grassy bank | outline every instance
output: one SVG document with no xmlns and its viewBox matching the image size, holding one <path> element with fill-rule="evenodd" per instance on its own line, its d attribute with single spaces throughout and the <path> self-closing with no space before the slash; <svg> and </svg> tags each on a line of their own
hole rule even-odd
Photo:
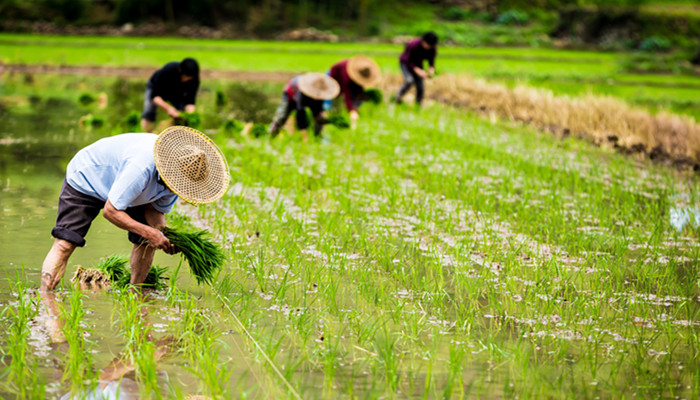
<svg viewBox="0 0 700 400">
<path fill-rule="evenodd" d="M 198 39 L 99 37 L 63 37 L 2 34 L 0 38 L 0 57 L 4 63 L 18 64 L 137 66 L 159 67 L 163 63 L 189 56 L 195 56 L 205 69 L 251 71 L 325 71 L 337 60 L 360 53 L 372 55 L 388 74 L 399 74 L 397 58 L 401 51 L 401 45 L 358 43 L 315 43 L 213 40 Z M 665 109 L 698 117 L 700 78 L 686 75 L 670 75 L 627 73 L 623 67 L 627 55 L 601 52 L 511 48 L 471 48 L 441 47 L 437 63 L 439 73 L 464 74 L 501 81 L 511 84 L 522 83 L 549 88 L 556 93 L 577 95 L 589 93 L 611 95 L 655 111 Z"/>
</svg>

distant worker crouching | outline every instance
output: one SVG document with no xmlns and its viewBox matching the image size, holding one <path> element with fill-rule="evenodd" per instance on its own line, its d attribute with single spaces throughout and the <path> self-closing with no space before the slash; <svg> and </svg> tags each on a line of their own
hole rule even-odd
<svg viewBox="0 0 700 400">
<path fill-rule="evenodd" d="M 309 124 L 306 108 L 310 109 L 314 122 L 314 133 L 316 137 L 320 136 L 324 122 L 323 102 L 337 97 L 340 91 L 339 84 L 329 76 L 317 73 L 308 73 L 293 78 L 285 85 L 281 102 L 269 127 L 269 133 L 275 137 L 292 112 L 295 111 L 296 126 L 300 131 L 304 141 L 308 141 L 307 130 Z"/>
<path fill-rule="evenodd" d="M 435 60 L 437 49 L 438 38 L 434 32 L 427 32 L 421 38 L 417 38 L 409 42 L 400 57 L 400 65 L 404 78 L 404 82 L 397 93 L 395 101 L 400 104 L 403 97 L 413 84 L 416 88 L 416 104 L 421 105 L 424 94 L 424 84 L 423 80 L 428 77 L 434 75 L 435 71 Z M 422 68 L 426 59 L 429 64 L 429 68 L 427 72 Z"/>
<path fill-rule="evenodd" d="M 337 81 L 340 87 L 340 92 L 343 96 L 345 105 L 350 115 L 351 124 L 351 128 L 355 129 L 357 120 L 359 119 L 358 108 L 361 104 L 364 96 L 365 89 L 375 86 L 381 80 L 381 70 L 373 59 L 363 56 L 357 56 L 352 58 L 340 61 L 332 66 L 328 74 Z M 324 109 L 330 109 L 330 100 L 324 104 Z"/>
<path fill-rule="evenodd" d="M 180 116 L 179 111 L 194 112 L 196 97 L 200 82 L 199 77 L 199 67 L 197 61 L 192 58 L 186 58 L 179 62 L 170 62 L 155 72 L 148 81 L 144 98 L 144 110 L 142 114 L 141 125 L 144 132 L 151 132 L 156 118 L 157 107 L 165 110 L 172 119 Z"/>
</svg>

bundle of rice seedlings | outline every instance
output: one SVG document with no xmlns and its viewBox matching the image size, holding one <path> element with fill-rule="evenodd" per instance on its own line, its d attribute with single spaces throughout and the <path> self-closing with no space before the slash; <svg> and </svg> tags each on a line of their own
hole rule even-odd
<svg viewBox="0 0 700 400">
<path fill-rule="evenodd" d="M 130 285 L 131 273 L 127 266 L 129 263 L 127 257 L 114 255 L 105 259 L 94 268 L 103 272 L 109 279 L 111 285 L 117 288 L 121 288 Z M 166 286 L 164 281 L 168 279 L 165 275 L 167 268 L 153 265 L 151 268 L 142 286 L 152 288 L 158 290 L 162 289 Z"/>
<path fill-rule="evenodd" d="M 176 125 L 186 126 L 194 128 L 198 128 L 201 124 L 201 117 L 199 113 L 195 112 L 190 113 L 184 112 L 179 114 L 181 115 L 173 120 Z"/>
<path fill-rule="evenodd" d="M 133 110 L 123 118 L 120 122 L 121 126 L 126 130 L 124 131 L 130 132 L 135 131 L 139 126 L 141 118 L 140 113 Z"/>
<path fill-rule="evenodd" d="M 251 132 L 252 136 L 256 138 L 258 138 L 267 135 L 267 128 L 265 124 L 261 123 L 255 123 L 252 127 Z"/>
<path fill-rule="evenodd" d="M 168 268 L 155 265 L 153 265 L 150 270 L 142 286 L 152 288 L 156 290 L 160 290 L 166 288 L 167 286 L 164 282 L 170 278 L 164 276 Z"/>
<path fill-rule="evenodd" d="M 383 94 L 381 90 L 377 89 L 368 89 L 364 91 L 364 96 L 366 100 L 366 101 L 370 102 L 374 104 L 381 104 L 383 101 Z"/>
<path fill-rule="evenodd" d="M 170 228 L 164 228 L 163 233 L 170 241 L 180 251 L 187 261 L 190 266 L 191 271 L 200 285 L 203 282 L 211 285 L 216 272 L 222 267 L 224 260 L 224 255 L 222 251 L 218 246 L 208 239 L 208 232 L 204 230 L 191 233 L 177 231 Z"/>
<path fill-rule="evenodd" d="M 78 101 L 81 105 L 86 106 L 87 106 L 95 102 L 95 98 L 89 93 L 82 93 L 79 97 Z"/>
<path fill-rule="evenodd" d="M 244 129 L 245 125 L 245 124 L 238 120 L 234 119 L 229 119 L 223 124 L 222 128 L 224 131 L 232 133 L 239 133 Z"/>
<path fill-rule="evenodd" d="M 130 283 L 130 272 L 127 266 L 129 262 L 127 258 L 123 256 L 114 255 L 102 260 L 95 268 L 105 273 L 109 279 L 111 284 L 116 287 L 124 287 Z"/>
<path fill-rule="evenodd" d="M 347 116 L 343 114 L 333 114 L 328 116 L 327 121 L 330 124 L 342 129 L 346 129 L 350 127 L 350 122 L 348 116 Z"/>
</svg>

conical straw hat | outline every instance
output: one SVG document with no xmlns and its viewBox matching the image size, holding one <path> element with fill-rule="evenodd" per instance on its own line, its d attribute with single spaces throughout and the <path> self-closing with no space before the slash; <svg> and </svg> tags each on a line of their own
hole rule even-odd
<svg viewBox="0 0 700 400">
<path fill-rule="evenodd" d="M 165 129 L 157 138 L 154 148 L 154 158 L 157 170 L 168 188 L 184 200 L 193 204 L 201 204 L 214 202 L 223 196 L 229 186 L 230 178 L 228 166 L 220 150 L 210 139 L 200 132 L 192 128 L 181 126 L 175 126 Z"/>
<path fill-rule="evenodd" d="M 304 95 L 316 100 L 327 100 L 335 98 L 340 93 L 340 87 L 336 80 L 327 75 L 319 73 L 307 73 L 299 77 L 297 83 L 300 90 Z"/>
<path fill-rule="evenodd" d="M 349 59 L 347 66 L 347 72 L 352 81 L 364 88 L 368 87 L 372 87 L 380 81 L 381 77 L 381 70 L 374 60 L 365 56 L 357 56 Z"/>
</svg>

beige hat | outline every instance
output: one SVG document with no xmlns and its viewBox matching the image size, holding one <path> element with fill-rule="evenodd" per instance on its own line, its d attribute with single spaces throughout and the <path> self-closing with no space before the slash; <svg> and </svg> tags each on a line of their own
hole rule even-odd
<svg viewBox="0 0 700 400">
<path fill-rule="evenodd" d="M 316 100 L 327 100 L 335 98 L 340 93 L 340 87 L 336 80 L 327 75 L 319 73 L 307 73 L 299 77 L 297 83 L 300 90 L 304 95 Z"/>
<path fill-rule="evenodd" d="M 347 72 L 352 81 L 364 88 L 376 85 L 381 80 L 381 70 L 374 60 L 365 56 L 357 56 L 349 59 L 347 66 Z"/>
<path fill-rule="evenodd" d="M 157 170 L 168 188 L 184 200 L 193 204 L 211 203 L 221 198 L 228 188 L 230 181 L 229 169 L 225 159 L 220 150 L 213 141 L 197 130 L 182 126 L 174 126 L 166 129 L 158 136 L 154 148 L 154 158 Z"/>
</svg>

